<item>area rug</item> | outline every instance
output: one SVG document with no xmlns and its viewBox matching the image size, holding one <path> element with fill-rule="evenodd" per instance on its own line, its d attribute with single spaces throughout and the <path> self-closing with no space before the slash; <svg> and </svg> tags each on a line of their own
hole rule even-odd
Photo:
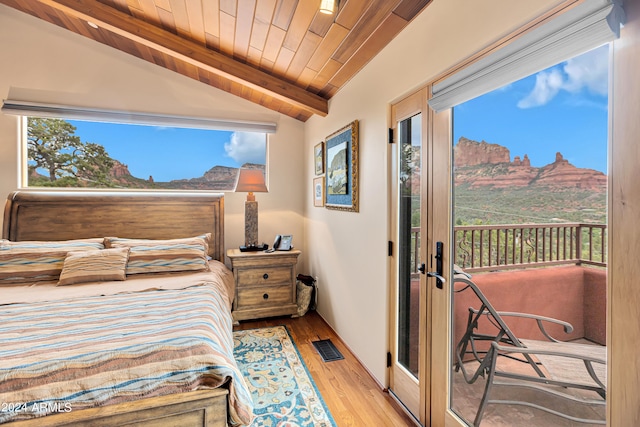
<svg viewBox="0 0 640 427">
<path fill-rule="evenodd" d="M 234 331 L 234 355 L 253 398 L 255 419 L 251 427 L 299 426 L 304 427 L 335 427 L 336 425 L 285 326 L 272 327 L 238 331 Z"/>
</svg>

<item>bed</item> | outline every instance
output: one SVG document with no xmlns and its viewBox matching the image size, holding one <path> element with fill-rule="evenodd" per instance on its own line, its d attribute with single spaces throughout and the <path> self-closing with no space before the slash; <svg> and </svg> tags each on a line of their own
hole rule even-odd
<svg viewBox="0 0 640 427">
<path fill-rule="evenodd" d="M 146 426 L 207 426 L 248 425 L 252 418 L 252 400 L 233 358 L 232 320 L 233 276 L 224 263 L 224 202 L 222 194 L 62 192 L 20 191 L 9 194 L 5 207 L 0 254 L 0 260 L 13 259 L 16 250 L 29 259 L 29 267 L 7 267 L 0 276 L 0 423 L 13 427 L 86 425 L 99 426 L 127 425 Z M 31 261 L 31 249 L 46 252 L 46 260 Z M 165 252 L 179 249 L 184 252 L 167 261 Z M 40 265 L 51 258 L 59 272 Z"/>
</svg>

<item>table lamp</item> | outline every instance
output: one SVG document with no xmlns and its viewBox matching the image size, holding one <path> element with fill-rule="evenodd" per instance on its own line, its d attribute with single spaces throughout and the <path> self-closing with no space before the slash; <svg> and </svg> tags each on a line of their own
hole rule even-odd
<svg viewBox="0 0 640 427">
<path fill-rule="evenodd" d="M 262 245 L 258 245 L 258 203 L 255 199 L 254 192 L 268 192 L 265 182 L 264 171 L 257 169 L 241 169 L 239 171 L 234 192 L 248 192 L 245 204 L 245 245 L 240 247 L 240 251 L 261 250 L 267 249 Z"/>
</svg>

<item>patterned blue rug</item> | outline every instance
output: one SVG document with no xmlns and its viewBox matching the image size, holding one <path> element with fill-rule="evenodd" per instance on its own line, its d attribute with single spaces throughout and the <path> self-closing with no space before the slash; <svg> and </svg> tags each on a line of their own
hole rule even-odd
<svg viewBox="0 0 640 427">
<path fill-rule="evenodd" d="M 300 355 L 285 326 L 274 327 L 238 331 L 234 331 L 234 354 L 240 369 L 244 373 L 245 380 L 253 398 L 255 419 L 250 427 L 291 427 L 295 426 L 306 427 L 336 427 L 335 423 L 316 387 Z"/>
</svg>

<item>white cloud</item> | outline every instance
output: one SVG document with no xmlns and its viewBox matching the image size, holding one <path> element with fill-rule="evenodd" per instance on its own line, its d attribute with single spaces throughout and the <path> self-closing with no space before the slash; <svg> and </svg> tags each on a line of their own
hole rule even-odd
<svg viewBox="0 0 640 427">
<path fill-rule="evenodd" d="M 536 83 L 534 88 L 528 96 L 518 102 L 518 107 L 523 109 L 535 107 L 547 104 L 552 99 L 555 97 L 563 85 L 563 78 L 562 73 L 557 69 L 555 68 L 548 72 L 546 71 L 541 72 L 536 75 Z"/>
<path fill-rule="evenodd" d="M 606 96 L 608 92 L 608 50 L 606 45 L 596 49 L 566 61 L 562 66 L 562 71 L 557 67 L 549 71 L 545 70 L 536 75 L 536 84 L 531 92 L 517 104 L 519 108 L 530 108 L 544 105 L 551 101 L 562 89 L 577 95 L 584 89 L 593 94 Z"/>
<path fill-rule="evenodd" d="M 586 88 L 590 93 L 601 95 L 607 95 L 608 91 L 608 51 L 606 46 L 601 47 L 574 58 L 567 61 L 564 67 L 564 71 L 568 77 L 564 85 L 564 89 L 571 92 L 579 92 L 582 88 Z"/>
<path fill-rule="evenodd" d="M 224 145 L 226 154 L 241 165 L 245 163 L 251 163 L 266 164 L 266 134 L 249 132 L 234 132 L 231 136 L 230 141 Z"/>
</svg>

